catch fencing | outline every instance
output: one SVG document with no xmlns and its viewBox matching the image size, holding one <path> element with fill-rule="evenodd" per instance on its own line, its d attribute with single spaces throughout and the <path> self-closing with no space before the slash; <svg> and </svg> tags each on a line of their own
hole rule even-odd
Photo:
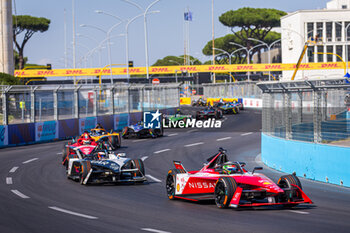
<svg viewBox="0 0 350 233">
<path fill-rule="evenodd" d="M 165 84 L 167 85 L 133 85 L 117 84 L 115 85 L 81 85 L 75 86 L 69 85 L 15 86 L 0 86 L 0 125 L 4 125 L 50 121 L 55 121 L 65 119 L 75 119 L 83 117 L 92 117 L 125 113 L 141 112 L 158 109 L 175 108 L 179 106 L 179 85 Z"/>
<path fill-rule="evenodd" d="M 203 84 L 203 93 L 206 98 L 238 98 L 236 97 L 245 98 L 255 98 L 257 99 L 261 98 L 262 93 L 260 89 L 256 85 L 257 82 L 249 81 L 247 82 L 235 82 L 229 83 L 207 84 Z"/>
<path fill-rule="evenodd" d="M 263 98 L 262 129 L 265 134 L 289 140 L 294 140 L 321 143 L 334 143 L 340 145 L 347 145 L 347 141 L 341 141 L 350 138 L 350 125 L 348 109 L 346 98 L 350 85 L 346 80 L 342 79 L 337 80 L 333 79 L 329 80 L 319 80 L 280 82 L 268 82 L 258 83 L 257 86 L 263 90 Z"/>
</svg>

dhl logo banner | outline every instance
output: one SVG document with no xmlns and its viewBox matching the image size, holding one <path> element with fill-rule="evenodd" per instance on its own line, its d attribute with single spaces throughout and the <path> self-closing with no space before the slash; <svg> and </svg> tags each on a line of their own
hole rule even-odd
<svg viewBox="0 0 350 233">
<path fill-rule="evenodd" d="M 294 70 L 297 64 L 289 64 L 275 63 L 273 64 L 251 64 L 249 65 L 245 64 L 223 65 L 209 65 L 187 66 L 169 66 L 149 67 L 149 74 L 170 74 L 181 73 L 182 71 L 186 71 L 190 73 L 207 72 L 221 73 L 236 72 L 247 72 L 280 71 Z M 15 76 L 24 78 L 39 77 L 56 77 L 79 76 L 91 76 L 110 75 L 110 68 L 100 69 L 102 68 L 83 68 L 79 69 L 64 69 L 42 70 L 15 70 Z M 344 69 L 344 63 L 339 62 L 335 63 L 309 63 L 301 64 L 299 70 L 312 70 L 335 69 Z M 146 74 L 146 67 L 134 67 L 129 69 L 129 75 L 139 75 Z M 127 75 L 127 68 L 119 68 L 112 68 L 113 75 Z"/>
</svg>

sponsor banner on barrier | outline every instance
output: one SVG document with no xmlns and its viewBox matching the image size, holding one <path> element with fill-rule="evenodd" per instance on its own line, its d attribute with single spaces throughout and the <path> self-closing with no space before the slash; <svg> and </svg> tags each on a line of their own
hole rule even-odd
<svg viewBox="0 0 350 233">
<path fill-rule="evenodd" d="M 79 121 L 79 132 L 80 136 L 84 131 L 89 131 L 94 128 L 97 124 L 97 118 L 95 117 L 87 117 L 85 118 L 80 118 Z"/>
<path fill-rule="evenodd" d="M 8 145 L 8 129 L 7 125 L 0 125 L 0 146 L 4 146 Z"/>
<path fill-rule="evenodd" d="M 262 108 L 262 99 L 250 98 L 245 98 L 244 97 L 243 102 L 244 107 L 251 108 Z"/>
<path fill-rule="evenodd" d="M 114 115 L 114 130 L 119 131 L 121 131 L 124 127 L 128 126 L 128 115 L 129 114 L 126 113 L 122 114 Z"/>
<path fill-rule="evenodd" d="M 180 105 L 191 105 L 191 98 L 189 97 L 181 97 L 180 100 Z"/>
<path fill-rule="evenodd" d="M 149 67 L 149 74 L 174 74 L 180 71 L 186 71 L 190 73 L 207 72 L 223 73 L 234 72 L 245 72 L 249 71 L 253 72 L 274 71 L 280 71 L 295 70 L 296 64 L 292 63 L 290 64 L 275 63 L 271 64 L 244 64 L 222 65 L 209 65 L 187 66 L 167 66 Z M 19 77 L 27 78 L 34 77 L 56 77 L 79 76 L 89 76 L 110 75 L 110 68 L 100 69 L 102 68 L 83 68 L 81 69 L 64 69 L 42 70 L 15 70 L 14 76 Z M 312 70 L 335 69 L 344 69 L 344 64 L 341 62 L 336 62 L 334 63 L 309 63 L 301 64 L 299 70 Z M 146 74 L 146 67 L 133 67 L 129 69 L 129 74 L 133 75 Z M 123 75 L 127 74 L 127 68 L 114 67 L 112 70 L 113 75 Z"/>
<path fill-rule="evenodd" d="M 58 122 L 56 121 L 49 121 L 45 122 L 41 122 L 35 123 L 35 141 L 44 141 L 56 139 L 58 138 L 58 131 L 59 133 L 58 126 Z"/>
</svg>

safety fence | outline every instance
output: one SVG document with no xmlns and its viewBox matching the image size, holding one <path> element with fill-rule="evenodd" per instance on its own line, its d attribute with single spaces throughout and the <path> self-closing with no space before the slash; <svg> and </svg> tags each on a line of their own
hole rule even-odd
<svg viewBox="0 0 350 233">
<path fill-rule="evenodd" d="M 66 138 L 77 135 L 83 131 L 93 128 L 97 122 L 101 123 L 108 129 L 120 130 L 128 124 L 134 123 L 142 119 L 142 112 L 159 109 L 162 113 L 171 114 L 179 105 L 180 94 L 178 84 L 150 85 L 131 85 L 117 84 L 112 86 L 87 85 L 74 86 L 70 85 L 16 86 L 0 86 L 0 147 L 6 145 L 17 144 Z"/>
<path fill-rule="evenodd" d="M 350 86 L 345 80 L 336 80 L 331 80 L 304 81 L 288 82 L 266 82 L 257 84 L 263 91 L 263 132 L 277 137 L 294 140 L 305 141 L 320 143 L 334 143 L 332 142 L 346 139 L 350 137 L 350 126 L 349 115 L 347 111 L 346 100 L 347 90 Z"/>
<path fill-rule="evenodd" d="M 203 84 L 203 95 L 207 98 L 216 99 L 225 98 L 229 99 L 236 98 L 243 98 L 243 103 L 245 107 L 262 108 L 262 92 L 258 86 L 257 87 L 257 82 L 249 81 L 243 81 L 241 82 L 220 83 L 216 84 Z"/>
<path fill-rule="evenodd" d="M 348 81 L 343 79 L 318 80 L 283 82 L 265 82 L 256 84 L 263 90 L 262 132 L 261 157 L 263 162 L 274 169 L 289 173 L 295 173 L 299 176 L 324 182 L 347 186 L 350 187 L 350 173 L 348 168 L 350 165 L 350 125 L 348 108 L 350 103 L 348 92 L 350 85 Z"/>
</svg>

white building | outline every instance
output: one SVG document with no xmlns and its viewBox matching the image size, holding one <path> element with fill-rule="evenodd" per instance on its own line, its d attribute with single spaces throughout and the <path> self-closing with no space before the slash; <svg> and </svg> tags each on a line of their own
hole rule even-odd
<svg viewBox="0 0 350 233">
<path fill-rule="evenodd" d="M 340 55 L 347 62 L 346 54 L 347 49 L 350 57 L 350 46 L 346 46 L 350 40 L 350 25 L 347 30 L 349 31 L 345 32 L 345 28 L 350 24 L 350 0 L 333 0 L 327 3 L 327 8 L 318 10 L 302 10 L 288 14 L 281 19 L 282 39 L 282 63 L 297 63 L 303 49 L 305 42 L 317 35 L 322 39 L 323 43 L 309 48 L 302 62 L 338 62 L 342 60 L 335 55 L 323 54 L 315 54 L 318 53 L 334 53 Z M 297 75 L 295 79 L 332 78 L 344 77 L 344 70 L 315 70 L 313 71 L 298 71 Z M 283 71 L 283 80 L 290 80 L 294 71 Z"/>
</svg>

